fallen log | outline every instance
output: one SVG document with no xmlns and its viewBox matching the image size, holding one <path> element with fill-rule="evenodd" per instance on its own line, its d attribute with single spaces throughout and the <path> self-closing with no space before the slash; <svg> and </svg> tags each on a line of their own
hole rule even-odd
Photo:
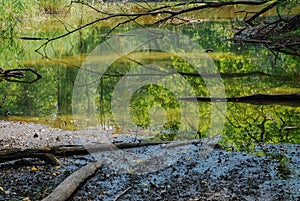
<svg viewBox="0 0 300 201">
<path fill-rule="evenodd" d="M 171 142 L 143 142 L 141 143 L 125 143 L 107 144 L 103 144 L 85 145 L 87 146 L 80 145 L 58 146 L 50 147 L 46 147 L 26 149 L 17 149 L 13 148 L 0 150 L 0 162 L 6 162 L 19 159 L 28 158 L 38 158 L 45 161 L 45 162 L 57 165 L 62 165 L 56 157 L 57 156 L 85 155 L 86 154 L 99 152 L 104 151 L 111 151 L 121 149 L 125 149 L 136 148 L 146 146 L 151 146 L 170 143 Z"/>
<path fill-rule="evenodd" d="M 245 103 L 257 105 L 269 105 L 271 104 L 289 106 L 300 107 L 300 94 L 294 93 L 296 94 L 257 94 L 246 96 L 234 97 L 228 98 L 208 97 L 192 97 L 178 98 L 178 100 L 185 101 L 193 101 L 197 100 L 199 102 L 230 102 Z"/>
<path fill-rule="evenodd" d="M 86 165 L 82 167 L 78 170 L 73 173 L 68 177 L 54 189 L 52 193 L 42 200 L 43 201 L 63 201 L 68 200 L 71 196 L 78 188 L 80 186 L 90 177 L 95 174 L 95 173 L 98 169 L 102 167 L 102 163 L 100 162 L 95 162 Z"/>
<path fill-rule="evenodd" d="M 92 153 L 96 153 L 104 151 L 113 151 L 121 149 L 126 149 L 142 147 L 149 146 L 161 145 L 165 145 L 164 148 L 170 148 L 180 146 L 184 146 L 193 144 L 196 145 L 200 143 L 213 147 L 216 146 L 209 141 L 205 141 L 203 138 L 202 140 L 180 141 L 170 141 L 152 142 L 130 143 L 103 144 L 83 145 L 74 145 L 60 146 L 48 147 L 25 149 L 15 149 L 13 148 L 0 150 L 0 163 L 11 161 L 19 159 L 30 158 L 38 158 L 48 163 L 61 166 L 63 165 L 55 156 L 61 156 L 66 157 L 64 156 L 81 155 L 86 155 Z"/>
</svg>

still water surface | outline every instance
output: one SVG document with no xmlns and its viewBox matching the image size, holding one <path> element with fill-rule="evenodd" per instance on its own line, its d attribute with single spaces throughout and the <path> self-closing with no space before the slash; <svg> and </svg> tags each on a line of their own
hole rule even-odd
<svg viewBox="0 0 300 201">
<path fill-rule="evenodd" d="M 72 104 L 73 86 L 77 75 L 86 58 L 103 40 L 103 36 L 110 28 L 105 26 L 95 26 L 49 44 L 46 49 L 41 51 L 42 55 L 33 51 L 40 46 L 42 42 L 19 40 L 15 41 L 12 48 L 1 52 L 1 63 L 5 70 L 16 68 L 32 68 L 41 74 L 43 78 L 32 84 L 23 84 L 4 81 L 0 82 L 0 89 L 2 96 L 1 114 L 8 110 L 12 113 L 9 117 L 1 117 L 9 120 L 21 120 L 45 124 L 63 129 L 74 130 L 80 129 L 72 114 Z M 199 44 L 212 60 L 220 72 L 224 84 L 227 97 L 242 96 L 256 94 L 283 94 L 300 93 L 300 73 L 299 58 L 281 54 L 276 55 L 264 46 L 241 44 L 234 44 L 229 39 L 233 36 L 232 23 L 232 18 L 225 18 L 219 19 L 207 19 L 190 24 L 173 27 L 166 25 L 160 28 L 168 29 L 185 35 Z M 300 113 L 300 108 L 282 105 L 256 105 L 241 103 L 227 103 L 227 112 L 222 114 L 226 121 L 222 133 L 224 143 L 229 146 L 233 145 L 241 149 L 247 149 L 251 144 L 259 142 L 276 143 L 300 143 L 299 121 Z M 199 102 L 199 126 L 187 135 L 179 134 L 180 122 L 180 102 L 174 94 L 165 88 L 154 85 L 146 85 L 137 90 L 130 99 L 130 113 L 132 120 L 139 129 L 151 130 L 153 135 L 162 140 L 187 139 L 201 138 L 209 136 L 208 129 L 211 122 L 211 103 Z M 115 87 L 123 76 L 140 64 L 147 65 L 153 63 L 178 72 L 189 74 L 195 73 L 194 69 L 182 59 L 165 52 L 147 51 L 146 53 L 136 52 L 130 54 L 136 61 L 121 58 L 113 63 L 99 82 L 96 99 L 92 100 L 95 105 L 91 110 L 98 117 L 97 125 L 91 124 L 90 126 L 100 126 L 104 129 L 113 129 L 115 133 L 121 133 L 128 132 L 128 128 L 117 125 L 111 113 L 111 98 Z M 202 78 L 198 76 L 186 75 L 185 77 L 197 96 L 210 97 L 210 94 Z M 120 27 L 112 37 L 116 37 L 126 31 L 135 29 L 137 27 Z M 52 35 L 49 31 L 45 32 L 41 31 L 35 34 L 40 36 Z M 58 23 L 56 18 L 52 18 L 46 22 L 52 24 Z M 28 72 L 25 79 L 31 79 L 32 75 Z M 89 121 L 87 116 L 85 125 L 89 126 Z M 5 50 L 5 43 L 1 43 L 2 49 Z"/>
</svg>

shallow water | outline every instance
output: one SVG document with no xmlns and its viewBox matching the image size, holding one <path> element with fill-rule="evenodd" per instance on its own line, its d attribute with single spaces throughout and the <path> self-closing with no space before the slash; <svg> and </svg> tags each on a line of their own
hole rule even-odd
<svg viewBox="0 0 300 201">
<path fill-rule="evenodd" d="M 197 105 L 199 112 L 194 109 L 187 110 L 186 116 L 192 116 L 198 112 L 197 121 L 193 122 L 191 127 L 189 120 L 183 123 L 181 112 L 183 105 L 187 104 L 177 100 L 178 96 L 164 87 L 148 84 L 141 87 L 130 97 L 127 109 L 131 120 L 126 117 L 116 108 L 116 112 L 112 115 L 111 106 L 116 87 L 125 75 L 130 78 L 133 69 L 143 65 L 155 64 L 164 67 L 159 70 L 160 73 L 167 71 L 195 74 L 195 68 L 182 59 L 167 52 L 151 51 L 134 52 L 127 55 L 130 59 L 126 57 L 118 58 L 105 72 L 104 76 L 98 80 L 95 94 L 87 94 L 88 105 L 85 105 L 87 116 L 78 118 L 73 116 L 72 103 L 74 84 L 80 68 L 87 61 L 87 57 L 103 41 L 103 36 L 110 27 L 104 26 L 95 26 L 51 43 L 39 54 L 33 51 L 42 44 L 38 41 L 16 40 L 11 49 L 6 48 L 9 44 L 5 40 L 0 47 L 7 50 L 1 52 L 0 62 L 5 70 L 18 67 L 34 69 L 44 77 L 33 84 L 24 84 L 2 81 L 0 87 L 3 102 L 1 106 L 1 114 L 9 110 L 12 115 L 2 118 L 13 121 L 19 120 L 51 125 L 53 127 L 70 130 L 79 130 L 83 127 L 96 126 L 118 133 L 131 133 L 138 132 L 138 135 L 145 135 L 154 137 L 158 140 L 182 140 L 213 136 L 222 134 L 225 147 L 234 147 L 245 150 L 253 148 L 253 144 L 258 142 L 275 143 L 300 143 L 299 126 L 299 107 L 294 107 L 278 105 L 255 105 L 239 103 L 228 103 L 226 112 L 222 110 L 217 112 L 217 117 L 212 118 L 213 108 L 212 103 L 201 103 Z M 159 28 L 171 30 L 186 36 L 197 43 L 202 47 L 201 52 L 210 58 L 220 73 L 227 97 L 241 96 L 261 93 L 266 94 L 281 94 L 300 93 L 299 76 L 299 58 L 281 54 L 276 56 L 265 47 L 245 44 L 234 44 L 229 40 L 233 35 L 231 22 L 237 19 L 230 15 L 226 16 L 226 12 L 233 13 L 230 9 L 221 14 L 215 15 L 191 24 L 173 27 L 166 25 Z M 209 98 L 212 93 L 203 77 L 183 76 L 195 95 Z M 32 34 L 36 36 L 57 35 L 56 29 L 54 33 L 42 26 L 34 34 L 29 31 L 23 31 L 22 35 Z M 210 125 L 219 121 L 224 118 L 225 123 L 221 133 L 212 133 Z M 118 28 L 111 37 L 122 37 L 126 31 L 137 29 L 133 26 Z M 50 16 L 44 19 L 45 24 L 52 24 L 58 27 L 57 19 Z M 25 26 L 30 30 L 35 28 L 44 21 L 37 20 Z M 186 85 L 176 83 L 171 84 L 179 91 L 186 91 Z M 258 74 L 244 77 L 242 73 L 258 72 L 268 75 Z M 24 79 L 29 79 L 33 77 L 29 71 Z M 236 77 L 227 77 L 228 73 L 236 73 Z M 147 75 L 143 74 L 140 80 L 147 79 Z M 108 59 L 111 55 L 105 55 L 104 59 Z M 90 86 L 86 85 L 87 93 Z M 62 28 L 56 28 L 61 32 Z M 211 78 L 213 84 L 215 78 Z"/>
</svg>

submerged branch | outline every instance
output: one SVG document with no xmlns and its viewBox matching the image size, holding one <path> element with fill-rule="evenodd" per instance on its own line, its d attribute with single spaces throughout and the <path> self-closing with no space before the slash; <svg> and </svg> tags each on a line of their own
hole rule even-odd
<svg viewBox="0 0 300 201">
<path fill-rule="evenodd" d="M 221 78 L 238 78 L 242 77 L 259 76 L 272 76 L 272 75 L 259 71 L 248 72 L 244 73 L 224 73 L 206 74 L 193 73 L 181 72 L 167 72 L 163 73 L 164 72 L 158 71 L 162 73 L 143 74 L 132 74 L 114 73 L 105 73 L 104 76 L 111 77 L 121 77 L 126 76 L 130 77 L 139 76 L 146 76 L 144 77 L 151 76 L 169 76 L 178 74 L 182 76 L 189 77 L 193 77 L 212 78 L 219 78 L 221 75 Z"/>
<path fill-rule="evenodd" d="M 178 100 L 185 101 L 193 101 L 197 100 L 199 102 L 227 102 L 246 103 L 258 105 L 268 105 L 272 104 L 279 105 L 291 106 L 300 107 L 300 94 L 295 93 L 297 94 L 276 94 L 272 95 L 268 94 L 256 94 L 247 96 L 235 97 L 228 98 L 208 97 L 192 97 L 178 98 Z"/>
</svg>

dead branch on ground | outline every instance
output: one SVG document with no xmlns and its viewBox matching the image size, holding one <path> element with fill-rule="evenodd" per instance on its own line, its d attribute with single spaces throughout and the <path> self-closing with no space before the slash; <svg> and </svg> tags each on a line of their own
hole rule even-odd
<svg viewBox="0 0 300 201">
<path fill-rule="evenodd" d="M 48 163 L 56 165 L 62 165 L 56 157 L 57 156 L 63 156 L 82 155 L 104 151 L 112 151 L 120 149 L 126 149 L 142 147 L 147 146 L 151 146 L 169 143 L 171 142 L 143 142 L 141 143 L 127 143 L 105 144 L 86 145 L 86 146 L 81 145 L 59 146 L 50 147 L 46 147 L 27 149 L 17 149 L 13 148 L 0 150 L 0 163 L 19 159 L 28 158 L 38 158 Z"/>
<path fill-rule="evenodd" d="M 63 201 L 68 200 L 75 191 L 90 177 L 95 174 L 95 173 L 98 169 L 102 167 L 102 163 L 100 162 L 96 162 L 89 164 L 82 167 L 78 170 L 73 173 L 68 177 L 54 189 L 52 193 L 42 200 L 43 201 Z"/>
</svg>

